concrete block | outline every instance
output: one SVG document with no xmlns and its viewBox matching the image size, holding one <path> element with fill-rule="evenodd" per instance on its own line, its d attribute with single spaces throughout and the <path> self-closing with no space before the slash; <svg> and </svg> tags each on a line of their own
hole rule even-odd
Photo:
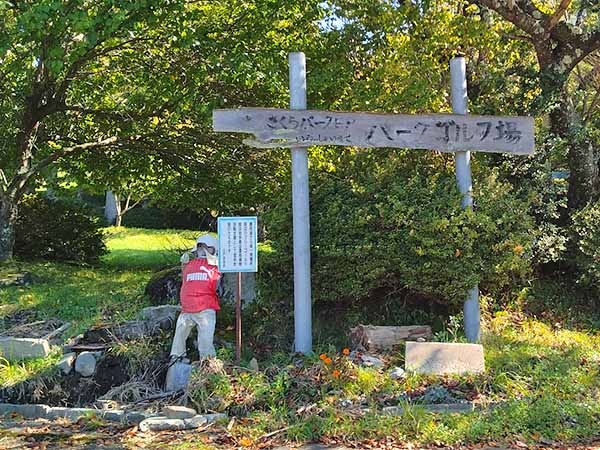
<svg viewBox="0 0 600 450">
<path fill-rule="evenodd" d="M 188 419 L 197 415 L 196 410 L 182 406 L 165 406 L 162 410 L 163 415 L 170 419 Z"/>
<path fill-rule="evenodd" d="M 0 415 L 17 414 L 26 418 L 36 419 L 39 418 L 45 418 L 47 413 L 50 408 L 46 405 L 38 404 L 14 404 L 0 403 Z"/>
<path fill-rule="evenodd" d="M 91 376 L 95 372 L 96 366 L 96 359 L 93 353 L 88 351 L 84 351 L 78 355 L 75 363 L 75 371 L 81 374 L 82 376 L 87 377 Z"/>
<path fill-rule="evenodd" d="M 50 352 L 50 347 L 49 343 L 46 339 L 28 338 L 2 337 L 0 340 L 0 355 L 10 361 L 19 360 L 29 358 L 35 358 L 46 357 Z"/>
<path fill-rule="evenodd" d="M 165 390 L 168 391 L 177 391 L 186 388 L 188 384 L 191 374 L 192 369 L 192 365 L 182 362 L 177 362 L 168 368 L 166 377 Z"/>
<path fill-rule="evenodd" d="M 406 349 L 405 366 L 407 370 L 412 370 L 418 373 L 431 374 L 452 374 L 481 373 L 485 371 L 483 346 L 478 344 L 448 343 L 426 342 L 406 342 Z"/>
<path fill-rule="evenodd" d="M 171 419 L 164 417 L 154 417 L 146 419 L 139 423 L 139 429 L 141 432 L 154 431 L 181 430 L 186 430 L 195 429 L 202 426 L 228 417 L 224 414 L 207 414 L 205 415 L 197 415 L 188 419 Z"/>
<path fill-rule="evenodd" d="M 82 418 L 91 417 L 97 417 L 101 416 L 100 411 L 95 409 L 89 408 L 78 408 L 56 407 L 50 407 L 46 415 L 46 419 L 50 420 L 59 419 L 66 419 L 74 422 Z"/>
</svg>

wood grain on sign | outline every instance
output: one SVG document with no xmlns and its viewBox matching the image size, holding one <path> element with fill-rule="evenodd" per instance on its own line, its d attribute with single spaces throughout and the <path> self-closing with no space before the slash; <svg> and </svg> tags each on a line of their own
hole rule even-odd
<svg viewBox="0 0 600 450">
<path fill-rule="evenodd" d="M 241 132 L 253 134 L 256 140 L 246 140 L 246 144 L 257 147 L 292 147 L 316 145 L 337 145 L 361 147 L 383 147 L 428 149 L 450 152 L 467 150 L 519 154 L 532 154 L 534 150 L 534 123 L 531 117 L 488 116 L 445 114 L 433 114 L 413 115 L 337 112 L 309 110 L 294 110 L 251 108 L 213 110 L 213 130 L 221 132 Z"/>
</svg>

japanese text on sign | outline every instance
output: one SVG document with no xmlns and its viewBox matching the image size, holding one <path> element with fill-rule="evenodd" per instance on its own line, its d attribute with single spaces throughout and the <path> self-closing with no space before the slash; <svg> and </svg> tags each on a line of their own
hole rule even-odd
<svg viewBox="0 0 600 450">
<path fill-rule="evenodd" d="M 420 148 L 451 152 L 462 150 L 524 154 L 533 153 L 534 145 L 533 119 L 528 117 L 487 116 L 444 114 L 406 115 L 359 113 L 342 113 L 322 111 L 294 111 L 253 108 L 243 108 L 235 110 L 215 110 L 213 114 L 213 126 L 216 131 L 237 131 L 251 133 L 256 136 L 256 146 L 279 146 L 338 145 L 366 147 Z"/>
<path fill-rule="evenodd" d="M 219 272 L 257 272 L 257 217 L 219 217 L 218 222 L 219 250 Z"/>
</svg>

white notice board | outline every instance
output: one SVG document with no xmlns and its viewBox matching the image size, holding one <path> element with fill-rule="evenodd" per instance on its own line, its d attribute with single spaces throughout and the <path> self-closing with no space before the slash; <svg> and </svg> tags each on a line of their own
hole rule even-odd
<svg viewBox="0 0 600 450">
<path fill-rule="evenodd" d="M 220 272 L 257 272 L 257 217 L 218 217 L 218 234 L 219 248 L 218 255 Z"/>
</svg>

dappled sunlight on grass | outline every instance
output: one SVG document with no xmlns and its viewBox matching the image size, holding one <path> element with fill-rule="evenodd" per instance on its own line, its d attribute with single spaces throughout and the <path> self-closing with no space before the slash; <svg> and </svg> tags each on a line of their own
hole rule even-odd
<svg viewBox="0 0 600 450">
<path fill-rule="evenodd" d="M 196 237 L 202 232 L 190 230 L 152 230 L 118 227 L 110 227 L 105 229 L 109 253 L 101 259 L 105 266 L 126 269 L 158 269 L 171 266 L 178 263 L 181 252 L 192 247 Z"/>
</svg>

